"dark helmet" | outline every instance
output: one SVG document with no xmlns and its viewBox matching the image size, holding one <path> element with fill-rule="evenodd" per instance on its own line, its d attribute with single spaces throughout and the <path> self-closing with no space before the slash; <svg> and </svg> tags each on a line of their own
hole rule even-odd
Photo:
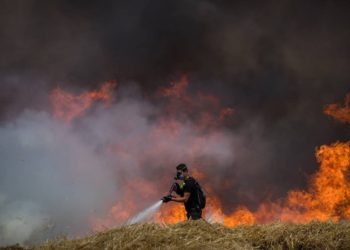
<svg viewBox="0 0 350 250">
<path fill-rule="evenodd" d="M 183 163 L 180 164 L 176 167 L 177 171 L 187 171 L 188 169 L 187 165 Z"/>
</svg>

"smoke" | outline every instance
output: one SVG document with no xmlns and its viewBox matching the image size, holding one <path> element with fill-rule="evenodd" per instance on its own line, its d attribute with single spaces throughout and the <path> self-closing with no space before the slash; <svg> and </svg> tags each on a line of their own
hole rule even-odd
<svg viewBox="0 0 350 250">
<path fill-rule="evenodd" d="M 254 209 L 262 200 L 283 197 L 290 189 L 306 187 L 307 179 L 318 167 L 314 157 L 314 148 L 322 144 L 348 139 L 349 128 L 333 122 L 322 114 L 323 105 L 340 101 L 349 89 L 349 19 L 347 3 L 319 2 L 297 3 L 293 1 L 195 1 L 103 1 L 24 1 L 3 1 L 0 19 L 0 83 L 0 157 L 1 161 L 0 190 L 0 218 L 1 244 L 16 242 L 30 242 L 62 233 L 82 234 L 91 225 L 88 218 L 103 217 L 117 201 L 137 200 L 139 207 L 132 210 L 141 210 L 168 188 L 168 180 L 163 176 L 173 176 L 170 167 L 179 162 L 187 162 L 191 166 L 199 166 L 206 174 L 206 181 L 212 184 L 214 192 L 223 203 L 224 210 L 230 211 L 240 203 Z M 233 107 L 235 112 L 231 123 L 204 134 L 198 131 L 196 113 L 181 119 L 175 115 L 171 128 L 161 121 L 168 118 L 162 109 L 163 101 L 149 99 L 159 87 L 171 82 L 179 73 L 186 72 L 190 77 L 189 91 L 208 93 L 218 97 L 223 104 Z M 51 90 L 58 86 L 76 93 L 93 89 L 102 81 L 116 79 L 124 86 L 135 80 L 140 89 L 130 88 L 117 96 L 115 103 L 107 109 L 98 105 L 70 125 L 52 118 L 48 97 Z M 142 189 L 129 183 L 127 179 L 145 180 L 153 195 L 141 194 Z M 26 231 L 21 238 L 10 232 L 25 222 Z M 121 192 L 123 186 L 131 186 L 136 191 L 128 195 Z"/>
<path fill-rule="evenodd" d="M 0 178 L 1 202 L 0 216 L 1 244 L 32 243 L 61 234 L 80 235 L 91 230 L 94 219 L 105 217 L 116 202 L 124 202 L 127 210 L 127 200 L 136 200 L 134 207 L 128 208 L 136 213 L 152 200 L 159 199 L 168 190 L 175 166 L 178 162 L 198 163 L 202 158 L 207 160 L 200 166 L 204 169 L 214 162 L 221 170 L 231 165 L 235 156 L 233 149 L 233 135 L 226 129 L 202 132 L 189 120 L 180 124 L 176 119 L 169 123 L 159 108 L 142 97 L 135 88 L 126 88 L 126 90 L 121 89 L 116 101 L 108 107 L 98 104 L 84 115 L 69 123 L 55 119 L 51 113 L 27 110 L 10 122 L 6 123 L 0 127 L 0 151 L 2 162 L 2 173 Z M 147 186 L 137 182 L 137 178 L 154 183 L 151 191 L 147 190 Z M 133 186 L 139 186 L 137 191 L 127 188 L 131 181 Z M 124 220 L 114 220 L 115 226 Z"/>
<path fill-rule="evenodd" d="M 15 201 L 17 202 L 8 203 L 1 205 L 0 216 L 0 222 L 1 220 L 0 229 L 1 235 L 0 240 L 1 244 L 10 244 L 23 243 L 24 240 L 31 239 L 37 232 L 44 231 L 45 235 L 47 230 L 51 226 L 47 216 L 46 216 L 44 211 L 41 211 L 39 206 L 34 203 L 30 201 Z"/>
<path fill-rule="evenodd" d="M 78 232 L 86 228 L 86 216 L 94 211 L 97 213 L 106 212 L 115 192 L 116 186 L 111 176 L 111 170 L 104 167 L 107 163 L 107 159 L 94 151 L 96 145 L 90 145 L 83 142 L 78 133 L 72 132 L 70 127 L 52 119 L 51 115 L 43 112 L 26 111 L 14 121 L 3 126 L 0 129 L 2 164 L 2 171 L 0 189 L 7 198 L 2 202 L 0 226 L 3 236 L 1 243 L 6 244 L 30 240 L 38 229 L 51 221 L 55 226 L 49 234 Z M 13 230 L 17 230 L 21 225 L 25 225 L 23 233 L 18 232 L 14 235 Z"/>
</svg>

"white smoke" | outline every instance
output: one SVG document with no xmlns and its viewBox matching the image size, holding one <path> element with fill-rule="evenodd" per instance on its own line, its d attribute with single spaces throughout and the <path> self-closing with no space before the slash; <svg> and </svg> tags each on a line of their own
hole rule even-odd
<svg viewBox="0 0 350 250">
<path fill-rule="evenodd" d="M 0 127 L 0 158 L 1 164 L 0 187 L 0 245 L 17 243 L 28 244 L 63 234 L 72 236 L 89 232 L 92 219 L 106 216 L 115 202 L 119 201 L 126 179 L 133 177 L 147 178 L 156 181 L 160 171 L 172 173 L 176 164 L 200 157 L 216 162 L 220 166 L 229 166 L 233 161 L 233 135 L 225 130 L 207 134 L 199 133 L 190 121 L 179 123 L 174 132 L 162 127 L 160 119 L 154 118 L 159 116 L 159 110 L 134 92 L 119 96 L 111 107 L 97 106 L 70 124 L 57 120 L 49 113 L 28 110 L 12 121 L 8 122 Z M 169 188 L 154 190 L 150 196 L 144 196 L 137 206 L 140 211 L 145 205 L 161 197 Z"/>
<path fill-rule="evenodd" d="M 47 216 L 49 220 L 53 220 L 56 226 L 51 234 L 79 232 L 87 226 L 88 216 L 93 211 L 106 212 L 116 190 L 116 184 L 111 175 L 111 169 L 105 167 L 107 160 L 102 155 L 95 152 L 95 145 L 90 145 L 82 141 L 78 133 L 73 132 L 70 126 L 55 120 L 47 113 L 27 111 L 15 121 L 0 128 L 1 179 L 0 184 L 0 189 L 7 198 L 2 198 L 0 212 L 1 244 L 6 244 L 18 242 L 23 243 L 31 238 L 33 233 L 37 231 L 44 223 L 43 219 Z M 23 229 L 19 230 L 22 225 Z"/>
<path fill-rule="evenodd" d="M 29 239 L 33 237 L 35 233 L 41 230 L 46 231 L 47 228 L 44 228 L 50 226 L 48 219 L 45 215 L 45 212 L 41 210 L 39 206 L 30 201 L 27 202 L 23 201 L 18 201 L 9 203 L 4 206 L 1 206 L 0 223 L 0 243 L 9 245 L 7 244 L 23 243 L 23 239 Z"/>
</svg>

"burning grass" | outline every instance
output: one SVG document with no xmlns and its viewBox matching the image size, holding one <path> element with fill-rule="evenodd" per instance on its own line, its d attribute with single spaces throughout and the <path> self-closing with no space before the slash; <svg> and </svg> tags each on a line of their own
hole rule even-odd
<svg viewBox="0 0 350 250">
<path fill-rule="evenodd" d="M 137 224 L 124 226 L 98 233 L 94 235 L 76 239 L 67 239 L 63 237 L 32 248 L 33 250 L 60 249 L 172 249 L 283 249 L 350 249 L 350 224 L 347 222 L 313 222 L 306 224 L 298 224 L 278 223 L 266 225 L 253 225 L 239 226 L 231 228 L 226 227 L 220 224 L 210 224 L 204 221 L 191 221 L 170 225 L 148 224 Z M 13 249 L 21 249 L 23 248 L 11 248 Z M 9 247 L 4 249 L 12 249 Z"/>
</svg>

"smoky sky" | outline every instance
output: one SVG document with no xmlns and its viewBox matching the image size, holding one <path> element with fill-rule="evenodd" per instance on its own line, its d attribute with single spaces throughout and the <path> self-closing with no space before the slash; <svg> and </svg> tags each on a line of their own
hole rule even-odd
<svg viewBox="0 0 350 250">
<path fill-rule="evenodd" d="M 48 111 L 49 91 L 58 86 L 77 92 L 96 88 L 103 81 L 114 79 L 121 85 L 136 84 L 142 96 L 151 96 L 159 87 L 179 78 L 185 72 L 189 79 L 189 92 L 200 91 L 218 96 L 223 104 L 234 108 L 235 112 L 231 122 L 226 129 L 235 134 L 242 148 L 235 163 L 224 170 L 225 176 L 232 177 L 232 184 L 220 189 L 223 174 L 210 169 L 210 179 L 217 187 L 226 209 L 239 204 L 244 204 L 253 209 L 263 200 L 283 197 L 291 189 L 307 187 L 307 177 L 317 170 L 318 165 L 314 156 L 315 147 L 339 140 L 347 140 L 350 132 L 348 127 L 325 116 L 322 111 L 324 105 L 342 101 L 346 93 L 350 91 L 350 55 L 349 4 L 344 1 L 191 1 L 187 0 L 169 1 L 160 0 L 148 1 L 24 1 L 2 0 L 0 6 L 0 124 L 7 124 L 28 110 Z"/>
</svg>

